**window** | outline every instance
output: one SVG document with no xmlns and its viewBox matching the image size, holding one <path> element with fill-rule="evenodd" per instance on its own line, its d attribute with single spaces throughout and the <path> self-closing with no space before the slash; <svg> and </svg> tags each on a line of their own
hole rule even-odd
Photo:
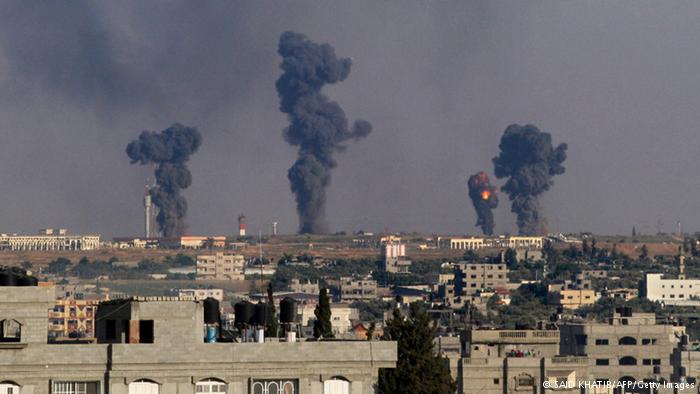
<svg viewBox="0 0 700 394">
<path fill-rule="evenodd" d="M 516 386 L 521 387 L 530 387 L 534 386 L 534 378 L 528 375 L 523 375 L 516 377 Z"/>
<path fill-rule="evenodd" d="M 652 365 L 661 365 L 661 360 L 659 359 L 653 359 L 652 361 Z"/>
<path fill-rule="evenodd" d="M 52 390 L 51 394 L 99 394 L 99 382 L 80 382 L 58 381 L 54 381 L 52 385 Z"/>
<path fill-rule="evenodd" d="M 159 385 L 152 381 L 142 379 L 137 381 L 131 382 L 129 385 L 129 394 L 159 394 Z"/>
<path fill-rule="evenodd" d="M 493 384 L 497 385 L 500 384 L 500 380 L 498 378 L 494 378 L 493 380 Z"/>
<path fill-rule="evenodd" d="M 21 338 L 21 324 L 15 320 L 8 319 L 0 321 L 0 342 L 20 342 Z"/>
<path fill-rule="evenodd" d="M 106 320 L 106 331 L 105 335 L 107 340 L 116 340 L 117 338 L 116 321 L 114 320 Z"/>
<path fill-rule="evenodd" d="M 346 379 L 339 377 L 335 377 L 324 381 L 324 385 L 323 394 L 350 394 L 350 383 Z"/>
<path fill-rule="evenodd" d="M 154 343 L 154 320 L 139 320 L 139 343 Z"/>
<path fill-rule="evenodd" d="M 295 380 L 251 380 L 251 394 L 298 394 L 298 380 L 294 379 Z"/>
<path fill-rule="evenodd" d="M 596 365 L 609 365 L 609 359 L 596 359 Z"/>
<path fill-rule="evenodd" d="M 628 356 L 620 358 L 619 363 L 619 365 L 627 366 L 630 365 L 637 365 L 637 361 L 634 357 Z"/>
<path fill-rule="evenodd" d="M 619 345 L 635 345 L 637 344 L 637 340 L 636 339 L 632 337 L 627 336 L 625 337 L 620 338 L 619 343 Z"/>
<path fill-rule="evenodd" d="M 19 394 L 20 390 L 20 387 L 12 382 L 11 382 L 5 381 L 7 382 L 0 382 L 0 394 Z"/>
<path fill-rule="evenodd" d="M 212 379 L 206 379 L 196 383 L 195 390 L 196 393 L 226 393 L 227 389 L 227 385 L 223 382 L 218 380 Z"/>
<path fill-rule="evenodd" d="M 596 339 L 595 345 L 608 345 L 609 343 L 608 339 Z"/>
<path fill-rule="evenodd" d="M 649 345 L 651 342 L 651 340 L 647 338 L 643 338 L 645 339 L 642 339 L 642 345 Z"/>
<path fill-rule="evenodd" d="M 643 359 L 643 365 L 651 365 L 651 359 Z"/>
</svg>

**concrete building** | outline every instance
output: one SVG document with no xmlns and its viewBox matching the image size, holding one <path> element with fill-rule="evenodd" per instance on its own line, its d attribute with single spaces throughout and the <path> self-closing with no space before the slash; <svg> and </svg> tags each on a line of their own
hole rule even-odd
<svg viewBox="0 0 700 394">
<path fill-rule="evenodd" d="M 74 250 L 92 250 L 100 248 L 100 235 L 68 235 L 66 229 L 41 229 L 38 235 L 19 235 L 15 234 L 11 235 L 5 234 L 0 234 L 0 249 L 16 251 L 51 251 Z"/>
<path fill-rule="evenodd" d="M 458 393 L 491 394 L 518 393 L 540 393 L 549 392 L 542 387 L 545 381 L 549 384 L 560 383 L 570 383 L 574 386 L 578 381 L 588 378 L 587 358 L 583 357 L 568 357 L 559 355 L 559 331 L 552 327 L 545 327 L 537 330 L 469 330 L 466 334 L 464 349 L 459 355 L 454 351 L 448 354 L 453 376 L 457 378 Z M 583 392 L 576 387 L 571 389 L 556 390 L 558 392 Z"/>
<path fill-rule="evenodd" d="M 564 355 L 577 356 L 587 356 L 589 373 L 597 380 L 614 382 L 621 381 L 641 381 L 649 379 L 670 382 L 677 381 L 677 372 L 672 362 L 672 356 L 679 343 L 684 331 L 683 327 L 666 324 L 657 324 L 655 314 L 651 313 L 633 313 L 627 308 L 623 308 L 613 314 L 607 323 L 588 322 L 582 323 L 564 323 L 559 325 L 561 334 L 560 353 Z"/>
<path fill-rule="evenodd" d="M 508 271 L 505 263 L 483 263 L 462 262 L 453 265 L 453 270 L 452 279 L 438 286 L 438 297 L 444 300 L 445 303 L 455 308 L 460 308 L 467 299 L 465 297 L 477 294 L 483 291 L 499 289 L 507 287 L 508 280 L 507 275 Z"/>
<path fill-rule="evenodd" d="M 303 282 L 297 278 L 292 278 L 289 286 L 290 288 L 290 292 L 295 293 L 311 294 L 318 295 L 320 291 L 320 289 L 318 281 L 313 282 L 307 279 Z"/>
<path fill-rule="evenodd" d="M 654 274 L 647 274 L 643 286 L 646 298 L 652 301 L 657 301 L 667 305 L 696 306 L 700 305 L 700 279 L 690 279 L 666 278 L 663 274 L 658 273 Z"/>
<path fill-rule="evenodd" d="M 196 278 L 199 280 L 245 280 L 244 272 L 245 260 L 243 256 L 235 254 L 216 253 L 215 255 L 198 255 L 196 263 Z"/>
<path fill-rule="evenodd" d="M 507 248 L 519 250 L 542 250 L 544 243 L 544 237 L 518 236 L 500 236 L 496 237 L 480 237 L 452 238 L 448 240 L 441 238 L 438 239 L 438 245 L 449 245 L 449 248 L 463 250 L 478 250 L 484 248 Z M 533 254 L 533 258 L 537 257 Z"/>
<path fill-rule="evenodd" d="M 400 237 L 391 236 L 384 237 L 380 240 L 383 266 L 383 268 L 386 272 L 395 273 L 409 273 L 411 262 L 406 256 L 406 251 L 405 244 L 402 244 Z"/>
<path fill-rule="evenodd" d="M 189 298 L 200 301 L 204 300 L 208 298 L 213 298 L 219 301 L 220 303 L 223 302 L 224 294 L 224 289 L 203 289 L 180 289 L 178 293 L 180 298 Z"/>
<path fill-rule="evenodd" d="M 562 290 L 558 290 L 551 293 L 552 299 L 556 305 L 559 305 L 567 309 L 575 310 L 581 307 L 594 304 L 600 297 L 598 293 L 591 289 L 564 289 Z"/>
<path fill-rule="evenodd" d="M 350 302 L 360 300 L 372 300 L 377 298 L 377 284 L 376 280 L 365 278 L 341 277 L 334 286 L 334 293 L 339 301 L 346 301 Z"/>
<path fill-rule="evenodd" d="M 331 306 L 331 324 L 334 335 L 341 335 L 346 334 L 352 330 L 353 321 L 360 319 L 358 310 L 345 303 L 333 303 Z M 313 303 L 307 303 L 298 306 L 299 314 L 301 317 L 301 324 L 310 329 L 313 327 L 313 323 L 316 319 L 314 312 L 316 305 Z M 306 330 L 310 332 L 312 330 Z"/>
<path fill-rule="evenodd" d="M 46 312 L 53 304 L 53 289 L 49 287 L 0 287 L 0 321 L 3 327 L 12 326 L 12 332 L 4 332 L 0 344 L 0 383 L 6 394 L 190 394 L 200 393 L 253 394 L 323 393 L 374 394 L 379 368 L 395 368 L 397 357 L 396 343 L 388 341 L 320 342 L 204 343 L 203 303 L 192 301 L 155 301 L 133 300 L 113 301 L 98 309 L 97 344 L 47 344 Z"/>
</svg>

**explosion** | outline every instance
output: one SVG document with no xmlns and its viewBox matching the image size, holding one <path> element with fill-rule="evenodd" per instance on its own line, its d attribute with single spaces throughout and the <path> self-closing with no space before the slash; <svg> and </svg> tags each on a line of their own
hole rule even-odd
<svg viewBox="0 0 700 394">
<path fill-rule="evenodd" d="M 479 172 L 470 177 L 468 181 L 469 194 L 478 217 L 476 225 L 482 227 L 482 232 L 486 235 L 492 235 L 494 228 L 494 220 L 492 210 L 498 206 L 497 188 L 491 185 L 489 178 L 484 172 Z"/>
<path fill-rule="evenodd" d="M 565 170 L 563 163 L 566 159 L 567 144 L 563 143 L 554 148 L 551 141 L 551 134 L 541 131 L 533 125 L 521 126 L 514 123 L 506 129 L 501 139 L 499 146 L 501 152 L 493 160 L 495 168 L 495 173 L 498 178 L 509 178 L 502 190 L 508 194 L 512 204 L 511 211 L 517 214 L 517 223 L 520 235 L 540 235 L 546 233 L 546 220 L 540 212 L 539 196 L 550 188 L 553 184 L 553 176 L 563 174 Z"/>
<path fill-rule="evenodd" d="M 299 217 L 299 233 L 325 233 L 325 213 L 326 189 L 330 183 L 332 170 L 337 164 L 333 155 L 346 149 L 345 142 L 351 139 L 358 140 L 367 136 L 371 131 L 372 127 L 370 123 L 363 120 L 357 120 L 350 129 L 345 114 L 337 103 L 329 100 L 321 91 L 324 85 L 344 81 L 350 73 L 351 60 L 347 58 L 338 58 L 330 44 L 317 44 L 307 39 L 304 35 L 292 32 L 284 32 L 280 38 L 278 52 L 282 59 L 281 67 L 283 73 L 275 84 L 280 100 L 280 110 L 287 115 L 290 123 L 283 133 L 284 139 L 290 144 L 299 147 L 298 158 L 288 172 L 291 188 L 296 198 L 297 210 Z"/>
<path fill-rule="evenodd" d="M 186 227 L 184 220 L 187 210 L 187 202 L 180 192 L 191 184 L 192 180 L 191 174 L 186 165 L 191 155 L 197 151 L 202 141 L 202 136 L 195 128 L 187 127 L 180 124 L 173 124 L 172 126 L 158 133 L 150 131 L 143 131 L 136 140 L 129 143 L 126 149 L 127 154 L 133 163 L 147 164 L 151 163 L 156 164 L 155 176 L 156 180 L 156 186 L 150 189 L 152 201 L 158 208 L 157 221 L 163 237 L 181 236 L 184 232 Z"/>
</svg>

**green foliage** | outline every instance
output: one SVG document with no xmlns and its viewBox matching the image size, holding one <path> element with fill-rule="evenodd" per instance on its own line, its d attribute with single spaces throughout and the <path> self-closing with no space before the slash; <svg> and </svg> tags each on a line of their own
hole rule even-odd
<svg viewBox="0 0 700 394">
<path fill-rule="evenodd" d="M 63 274 L 72 264 L 70 260 L 63 257 L 60 257 L 55 260 L 49 263 L 47 268 L 47 272 L 53 274 Z"/>
<path fill-rule="evenodd" d="M 517 254 L 516 250 L 512 249 L 513 248 L 508 248 L 504 253 L 504 259 L 508 269 L 513 269 L 517 268 L 518 264 Z"/>
<path fill-rule="evenodd" d="M 394 310 L 392 319 L 388 321 L 384 331 L 384 340 L 396 340 L 398 344 L 398 360 L 396 369 L 380 369 L 378 387 L 378 393 L 385 394 L 411 393 L 416 394 L 453 394 L 456 390 L 456 384 L 451 378 L 448 360 L 435 353 L 433 342 L 437 327 L 433 325 L 424 309 L 418 304 L 414 303 L 410 306 L 408 318 L 404 318 L 398 309 Z"/>
<path fill-rule="evenodd" d="M 383 320 L 384 315 L 384 311 L 388 310 L 392 308 L 394 304 L 393 302 L 386 302 L 379 299 L 373 299 L 375 300 L 363 301 L 356 301 L 351 303 L 351 307 L 356 308 L 359 313 L 359 319 L 362 321 L 366 321 Z"/>
<path fill-rule="evenodd" d="M 24 261 L 21 263 L 21 267 L 26 270 L 30 270 L 33 266 L 33 263 L 29 261 Z"/>
<path fill-rule="evenodd" d="M 179 253 L 175 256 L 167 256 L 162 262 L 173 267 L 179 267 L 196 266 L 196 259 L 191 256 Z"/>
<path fill-rule="evenodd" d="M 334 338 L 331 322 L 331 311 L 329 298 L 327 294 L 327 289 L 324 288 L 320 290 L 318 303 L 314 312 L 316 319 L 314 323 L 313 332 L 314 337 L 318 339 L 325 338 Z"/>
</svg>

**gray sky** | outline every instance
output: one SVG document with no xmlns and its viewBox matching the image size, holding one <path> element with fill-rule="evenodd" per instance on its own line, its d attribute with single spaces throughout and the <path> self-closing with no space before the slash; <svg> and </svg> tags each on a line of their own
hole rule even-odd
<svg viewBox="0 0 700 394">
<path fill-rule="evenodd" d="M 307 34 L 313 41 L 331 43 L 339 55 L 354 58 L 349 79 L 324 91 L 344 108 L 350 120 L 363 118 L 374 124 L 373 134 L 340 153 L 328 196 L 328 220 L 333 230 L 375 230 L 477 233 L 476 217 L 467 196 L 466 179 L 480 169 L 491 173 L 500 135 L 510 123 L 531 123 L 552 134 L 554 143 L 569 143 L 567 169 L 541 201 L 552 231 L 570 232 L 629 233 L 634 224 L 640 232 L 653 233 L 659 219 L 670 232 L 680 218 L 686 231 L 700 228 L 700 181 L 694 164 L 700 136 L 697 126 L 700 110 L 700 2 L 694 1 L 275 1 L 46 2 L 0 1 L 0 134 L 1 232 L 32 232 L 41 227 L 66 227 L 75 232 L 99 232 L 108 237 L 142 233 L 142 195 L 146 178 L 153 179 L 153 167 L 131 165 L 123 149 L 143 129 L 160 131 L 176 121 L 199 128 L 205 139 L 190 163 L 194 183 L 184 193 L 189 203 L 190 233 L 233 234 L 238 213 L 246 213 L 251 231 L 269 232 L 269 222 L 278 221 L 281 232 L 294 232 L 298 223 L 286 173 L 297 154 L 280 136 L 287 119 L 279 112 L 274 83 L 280 73 L 276 46 L 280 33 L 288 29 Z M 516 231 L 508 199 L 503 195 L 496 216 L 496 232 Z"/>
</svg>

